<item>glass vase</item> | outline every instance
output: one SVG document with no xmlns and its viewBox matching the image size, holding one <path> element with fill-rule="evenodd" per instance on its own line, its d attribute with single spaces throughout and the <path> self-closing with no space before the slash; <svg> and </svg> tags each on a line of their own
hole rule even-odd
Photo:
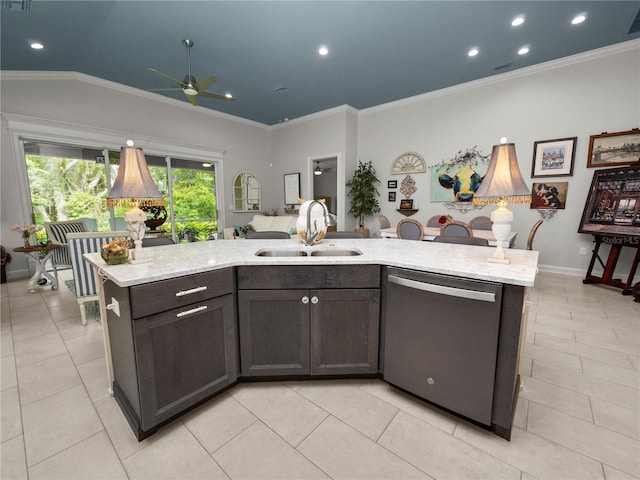
<svg viewBox="0 0 640 480">
<path fill-rule="evenodd" d="M 25 238 L 23 236 L 24 248 L 29 248 L 31 247 L 30 243 L 30 239 L 28 238 L 29 237 Z"/>
</svg>

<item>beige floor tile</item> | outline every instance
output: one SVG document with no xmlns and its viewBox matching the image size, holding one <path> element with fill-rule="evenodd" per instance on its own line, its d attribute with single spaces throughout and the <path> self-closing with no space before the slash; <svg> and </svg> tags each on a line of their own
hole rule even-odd
<svg viewBox="0 0 640 480">
<path fill-rule="evenodd" d="M 97 332 L 102 332 L 102 326 L 89 316 L 87 319 L 87 325 L 82 325 L 80 317 L 72 319 L 67 322 L 59 322 L 56 324 L 63 340 L 67 340 L 83 336 L 95 334 Z"/>
<path fill-rule="evenodd" d="M 48 309 L 44 303 L 39 303 L 35 305 L 15 306 L 10 306 L 11 318 L 12 325 L 16 325 L 24 321 L 26 321 L 41 318 L 49 318 L 50 316 Z"/>
<path fill-rule="evenodd" d="M 528 333 L 539 333 L 555 337 L 574 341 L 575 337 L 573 329 L 546 323 L 542 323 L 535 321 L 528 323 Z"/>
<path fill-rule="evenodd" d="M 373 440 L 377 440 L 397 412 L 397 408 L 354 386 L 335 384 L 311 384 L 307 386 L 300 388 L 298 392 L 328 412 Z"/>
<path fill-rule="evenodd" d="M 191 432 L 206 449 L 210 453 L 214 452 L 258 420 L 255 416 L 228 394 L 224 394 L 206 403 L 183 417 L 182 421 Z"/>
<path fill-rule="evenodd" d="M 18 368 L 48 359 L 67 353 L 67 349 L 57 332 L 42 335 L 16 342 L 14 342 L 14 346 L 16 361 L 16 365 Z"/>
<path fill-rule="evenodd" d="M 561 413 L 543 406 L 531 403 L 529 411 L 528 431 L 565 446 L 585 455 L 589 456 L 631 475 L 640 476 L 640 442 L 612 431 Z"/>
<path fill-rule="evenodd" d="M 389 404 L 407 413 L 448 433 L 452 434 L 458 421 L 457 417 L 451 415 L 444 411 L 398 389 L 391 386 L 383 381 L 376 381 L 359 386 L 359 388 Z"/>
<path fill-rule="evenodd" d="M 293 446 L 297 446 L 313 429 L 317 427 L 328 414 L 316 405 L 297 392 L 280 383 L 272 384 L 244 384 L 230 392 L 234 399 L 242 405 L 255 416 L 260 417 L 262 421 Z"/>
<path fill-rule="evenodd" d="M 553 314 L 551 315 L 538 315 L 536 318 L 536 323 L 564 328 L 579 332 L 584 332 L 611 338 L 617 338 L 613 328 L 601 320 L 583 320 L 579 321 L 566 318 L 559 318 Z"/>
<path fill-rule="evenodd" d="M 152 479 L 156 480 L 167 479 L 224 479 L 228 478 L 217 463 L 212 459 L 203 447 L 180 422 L 167 427 L 156 434 L 143 449 L 132 455 L 123 461 L 127 474 L 131 480 L 142 479 Z"/>
<path fill-rule="evenodd" d="M 549 348 L 535 344 L 526 344 L 524 352 L 524 357 L 533 360 L 534 362 L 539 361 L 565 369 L 573 370 L 578 372 L 582 372 L 582 367 L 579 356 Z"/>
<path fill-rule="evenodd" d="M 549 366 L 539 363 L 534 363 L 533 370 L 533 377 L 569 389 L 594 397 L 602 399 L 623 407 L 631 409 L 636 409 L 640 408 L 640 399 L 637 389 L 599 378 L 593 376 L 561 369 L 553 366 Z"/>
<path fill-rule="evenodd" d="M 635 370 L 640 370 L 640 356 L 631 355 L 627 355 L 632 366 Z"/>
<path fill-rule="evenodd" d="M 0 362 L 0 369 L 1 373 L 0 382 L 0 386 L 1 390 L 5 390 L 11 388 L 17 387 L 17 375 L 16 371 L 15 358 L 12 354 L 8 356 L 3 356 Z"/>
<path fill-rule="evenodd" d="M 632 355 L 640 355 L 640 344 L 636 338 L 616 339 L 609 338 L 582 332 L 576 332 L 576 341 L 583 344 L 601 348 L 608 350 L 625 353 Z"/>
<path fill-rule="evenodd" d="M 48 480 L 52 479 L 69 480 L 124 480 L 128 478 L 121 463 L 114 450 L 106 433 L 102 431 L 87 439 L 66 449 L 59 453 L 29 468 L 29 480 Z"/>
<path fill-rule="evenodd" d="M 636 409 L 628 409 L 594 397 L 589 400 L 592 407 L 595 423 L 603 427 L 633 438 L 640 440 L 640 412 Z"/>
<path fill-rule="evenodd" d="M 2 333 L 0 337 L 0 354 L 3 361 L 7 357 L 13 357 L 14 355 L 13 336 L 12 336 L 10 328 L 7 331 L 6 327 L 2 327 Z"/>
<path fill-rule="evenodd" d="M 400 456 L 416 467 L 435 478 L 444 480 L 481 479 L 520 479 L 521 471 L 470 445 L 400 411 L 381 437 L 378 443 Z"/>
<path fill-rule="evenodd" d="M 610 364 L 625 367 L 630 367 L 628 359 L 624 353 L 566 340 L 556 338 L 541 334 L 536 336 L 536 344 L 540 346 L 549 348 L 579 356 L 584 358 L 588 358 Z"/>
<path fill-rule="evenodd" d="M 514 416 L 513 425 L 523 429 L 526 429 L 529 405 L 529 401 L 525 398 L 520 395 L 517 401 L 516 411 Z"/>
<path fill-rule="evenodd" d="M 107 371 L 106 357 L 102 356 L 96 359 L 77 366 L 77 369 L 87 390 L 92 401 L 95 402 L 109 396 L 109 381 Z"/>
<path fill-rule="evenodd" d="M 4 442 L 17 436 L 22 435 L 22 424 L 21 413 L 18 389 L 16 387 L 1 391 L 0 395 L 0 404 L 1 408 L 0 425 L 0 441 Z"/>
<path fill-rule="evenodd" d="M 101 331 L 97 331 L 91 334 L 78 337 L 75 337 L 65 341 L 65 343 L 73 360 L 76 365 L 80 365 L 97 359 L 105 355 L 103 335 Z"/>
<path fill-rule="evenodd" d="M 17 342 L 26 339 L 44 334 L 53 333 L 57 333 L 57 329 L 55 324 L 49 316 L 45 316 L 22 321 L 12 325 L 12 331 L 14 342 Z"/>
<path fill-rule="evenodd" d="M 587 395 L 563 387 L 558 385 L 540 380 L 538 378 L 524 377 L 524 388 L 520 393 L 520 398 L 525 398 L 533 402 L 547 406 L 589 422 L 593 421 L 591 409 Z"/>
<path fill-rule="evenodd" d="M 0 478 L 7 480 L 27 480 L 28 476 L 25 455 L 24 444 L 22 434 L 4 442 L 0 446 Z"/>
<path fill-rule="evenodd" d="M 27 463 L 31 466 L 97 433 L 103 428 L 98 416 L 83 386 L 78 386 L 22 407 Z"/>
<path fill-rule="evenodd" d="M 603 475 L 600 462 L 557 444 L 549 440 L 519 428 L 513 428 L 511 440 L 507 441 L 491 433 L 467 423 L 461 423 L 457 428 L 454 436 L 503 461 L 537 478 L 550 480 L 589 479 L 602 479 Z"/>
<path fill-rule="evenodd" d="M 148 438 L 139 443 L 114 397 L 107 397 L 95 402 L 95 407 L 104 426 L 113 444 L 120 459 L 126 459 L 135 453 L 141 450 L 149 443 Z"/>
<path fill-rule="evenodd" d="M 603 463 L 603 468 L 605 475 L 606 480 L 638 480 L 638 477 L 632 476 L 611 467 Z"/>
<path fill-rule="evenodd" d="M 308 459 L 263 424 L 257 421 L 212 455 L 217 462 L 232 479 L 276 479 L 280 480 L 293 479 L 325 479 L 329 477 Z M 250 456 L 246 452 L 251 452 Z"/>
<path fill-rule="evenodd" d="M 27 405 L 34 402 L 68 389 L 77 385 L 82 385 L 82 381 L 68 353 L 56 357 L 36 363 L 31 364 L 18 368 L 18 379 L 20 391 L 20 397 L 21 405 Z"/>
<path fill-rule="evenodd" d="M 632 387 L 640 388 L 640 372 L 634 369 L 619 367 L 589 359 L 582 359 L 583 370 L 585 374 L 601 378 Z"/>
<path fill-rule="evenodd" d="M 394 479 L 431 478 L 426 474 L 339 420 L 331 416 L 326 419 L 321 425 L 298 446 L 298 450 L 324 471 L 332 478 L 373 479 Z"/>
</svg>

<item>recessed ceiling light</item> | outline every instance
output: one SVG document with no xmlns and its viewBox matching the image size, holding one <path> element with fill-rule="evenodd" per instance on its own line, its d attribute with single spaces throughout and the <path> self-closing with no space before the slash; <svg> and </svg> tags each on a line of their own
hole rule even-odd
<svg viewBox="0 0 640 480">
<path fill-rule="evenodd" d="M 324 56 L 326 56 L 329 52 L 328 48 L 325 46 L 321 46 L 318 51 L 319 55 Z"/>
<path fill-rule="evenodd" d="M 572 19 L 571 24 L 575 25 L 583 22 L 586 20 L 586 16 L 584 14 L 580 14 L 578 15 Z"/>
<path fill-rule="evenodd" d="M 32 49 L 36 50 L 40 50 L 44 48 L 44 46 L 42 43 L 38 42 L 32 42 L 30 46 L 31 46 Z"/>
<path fill-rule="evenodd" d="M 469 50 L 467 55 L 471 57 L 478 55 L 479 51 L 477 48 L 471 48 L 473 49 Z"/>
<path fill-rule="evenodd" d="M 518 50 L 518 54 L 520 55 L 524 55 L 528 53 L 529 53 L 530 50 L 529 47 L 525 46 Z"/>
<path fill-rule="evenodd" d="M 513 26 L 518 26 L 523 24 L 525 20 L 524 21 L 524 16 L 521 15 L 515 18 L 514 18 L 511 24 Z"/>
<path fill-rule="evenodd" d="M 206 168 L 208 168 L 212 167 L 212 164 L 207 162 L 203 163 L 202 162 L 202 166 Z"/>
</svg>

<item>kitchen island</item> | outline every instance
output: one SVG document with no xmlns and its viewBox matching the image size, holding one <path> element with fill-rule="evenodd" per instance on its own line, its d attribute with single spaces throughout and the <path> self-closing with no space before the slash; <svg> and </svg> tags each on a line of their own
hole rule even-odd
<svg viewBox="0 0 640 480">
<path fill-rule="evenodd" d="M 535 251 L 509 250 L 510 265 L 486 262 L 493 248 L 388 239 L 327 239 L 310 248 L 295 240 L 262 240 L 214 241 L 146 248 L 150 263 L 107 266 L 97 253 L 84 256 L 106 278 L 101 300 L 110 381 L 116 398 L 139 440 L 146 437 L 176 416 L 245 379 L 269 379 L 380 376 L 392 384 L 488 428 L 506 439 L 510 434 L 519 385 L 518 365 L 523 335 L 522 320 L 526 315 L 526 291 L 534 285 L 538 255 Z M 478 419 L 449 399 L 469 395 L 469 380 L 456 377 L 468 369 L 439 369 L 426 380 L 434 395 L 412 384 L 411 376 L 385 378 L 385 361 L 411 373 L 413 366 L 394 352 L 404 352 L 402 337 L 385 336 L 385 329 L 396 316 L 387 297 L 390 292 L 387 270 L 409 274 L 431 274 L 438 284 L 464 280 L 466 291 L 492 286 L 492 301 L 496 306 L 488 335 L 498 348 L 490 360 L 473 358 L 474 353 L 456 352 L 455 333 L 446 356 L 451 364 L 459 357 L 472 373 L 473 365 L 481 363 L 490 370 L 493 384 L 484 387 L 489 402 Z M 456 304 L 472 318 L 479 306 L 474 299 L 460 299 Z M 447 318 L 449 313 L 423 307 L 416 317 Z M 420 333 L 425 336 L 424 350 L 429 350 L 429 329 Z M 423 360 L 411 359 L 418 370 Z M 403 303 L 410 311 L 411 301 Z"/>
</svg>

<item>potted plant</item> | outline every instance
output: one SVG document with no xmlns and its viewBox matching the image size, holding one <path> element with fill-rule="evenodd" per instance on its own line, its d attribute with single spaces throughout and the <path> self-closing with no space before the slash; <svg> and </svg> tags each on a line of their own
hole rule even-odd
<svg viewBox="0 0 640 480">
<path fill-rule="evenodd" d="M 359 161 L 358 166 L 352 177 L 345 185 L 349 188 L 348 195 L 351 199 L 351 206 L 348 213 L 356 218 L 359 226 L 356 230 L 362 232 L 365 237 L 369 237 L 369 230 L 365 227 L 364 222 L 365 216 L 372 216 L 380 211 L 378 200 L 379 193 L 375 185 L 380 182 L 376 175 L 376 172 L 370 161 L 365 163 Z"/>
<path fill-rule="evenodd" d="M 0 283 L 6 283 L 7 279 L 6 278 L 6 264 L 11 261 L 11 256 L 1 244 L 0 247 L 0 262 L 1 270 Z"/>
</svg>

